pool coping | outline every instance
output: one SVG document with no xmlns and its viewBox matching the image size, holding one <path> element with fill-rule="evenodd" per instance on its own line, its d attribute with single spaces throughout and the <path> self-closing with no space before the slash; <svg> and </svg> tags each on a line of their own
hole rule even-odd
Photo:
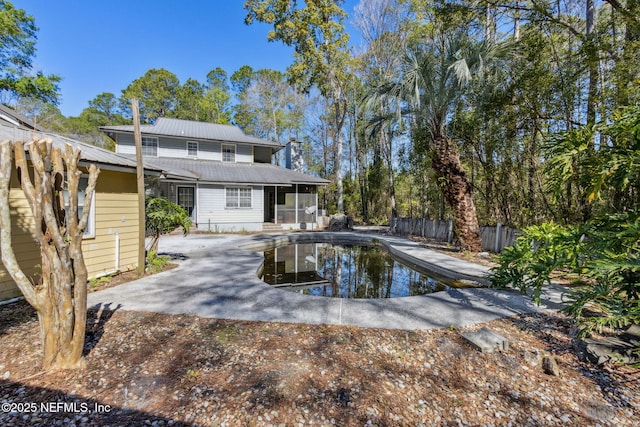
<svg viewBox="0 0 640 427">
<path fill-rule="evenodd" d="M 264 258 L 259 251 L 266 246 L 279 242 L 306 241 L 317 238 L 369 242 L 375 239 L 392 251 L 397 251 L 449 273 L 481 280 L 487 275 L 488 268 L 420 247 L 411 240 L 396 236 L 362 233 L 305 232 L 255 236 L 195 234 L 187 236 L 164 236 L 160 242 L 160 252 L 170 254 L 178 260 L 179 267 L 168 271 L 111 288 L 88 294 L 88 306 L 94 308 L 131 310 L 175 314 L 191 314 L 203 317 L 238 320 L 347 325 L 391 329 L 419 329 L 466 326 L 512 315 L 558 309 L 562 307 L 562 292 L 551 288 L 545 291 L 541 306 L 536 306 L 530 298 L 514 291 L 485 288 L 454 288 L 432 294 L 388 299 L 349 299 L 308 296 L 273 288 L 257 278 L 257 272 Z"/>
</svg>

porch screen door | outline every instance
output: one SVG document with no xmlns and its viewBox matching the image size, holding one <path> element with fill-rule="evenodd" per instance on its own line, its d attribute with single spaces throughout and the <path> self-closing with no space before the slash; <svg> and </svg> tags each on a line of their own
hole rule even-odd
<svg viewBox="0 0 640 427">
<path fill-rule="evenodd" d="M 195 195 L 195 187 L 183 187 L 179 186 L 177 189 L 177 204 L 186 210 L 189 216 L 194 220 Z"/>
</svg>

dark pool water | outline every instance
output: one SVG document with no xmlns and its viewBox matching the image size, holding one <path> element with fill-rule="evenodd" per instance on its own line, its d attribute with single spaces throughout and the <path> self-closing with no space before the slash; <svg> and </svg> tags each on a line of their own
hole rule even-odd
<svg viewBox="0 0 640 427">
<path fill-rule="evenodd" d="M 432 273 L 413 269 L 394 258 L 381 246 L 357 246 L 335 245 L 323 243 L 310 244 L 293 244 L 272 249 L 264 252 L 265 261 L 259 278 L 276 288 L 310 295 L 347 298 L 393 298 L 428 294 L 447 289 L 453 282 L 444 283 L 444 279 L 435 279 Z"/>
</svg>

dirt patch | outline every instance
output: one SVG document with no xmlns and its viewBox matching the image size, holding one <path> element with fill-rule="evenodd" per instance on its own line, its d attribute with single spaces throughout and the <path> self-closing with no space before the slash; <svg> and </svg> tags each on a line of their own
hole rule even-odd
<svg viewBox="0 0 640 427">
<path fill-rule="evenodd" d="M 136 270 L 129 270 L 131 271 L 121 272 L 117 274 L 105 276 L 91 280 L 88 284 L 88 292 L 94 292 L 112 287 L 138 279 L 138 274 Z M 145 277 L 172 269 L 178 267 L 178 264 L 174 263 L 168 263 L 162 267 L 153 271 L 145 271 L 143 277 Z"/>
<path fill-rule="evenodd" d="M 41 351 L 34 312 L 24 301 L 0 307 L 0 379 L 0 401 L 9 411 L 0 412 L 0 425 L 69 425 L 199 425 L 227 426 L 280 425 L 346 426 L 357 425 L 585 425 L 635 426 L 640 408 L 640 371 L 613 365 L 600 368 L 579 361 L 573 350 L 570 319 L 560 314 L 533 314 L 497 320 L 468 329 L 408 331 L 332 326 L 217 320 L 185 315 L 168 315 L 126 311 L 90 310 L 85 349 L 88 368 L 82 372 L 39 373 Z M 485 354 L 476 351 L 462 339 L 461 332 L 486 326 L 510 340 L 509 351 Z M 539 356 L 546 351 L 559 363 L 560 377 L 544 374 Z"/>
</svg>

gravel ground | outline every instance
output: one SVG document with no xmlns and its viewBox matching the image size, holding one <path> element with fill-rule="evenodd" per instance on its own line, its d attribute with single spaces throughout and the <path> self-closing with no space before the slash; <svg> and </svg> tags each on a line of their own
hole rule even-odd
<svg viewBox="0 0 640 427">
<path fill-rule="evenodd" d="M 34 311 L 23 302 L 0 307 L 0 426 L 96 425 L 209 426 L 499 426 L 569 425 L 574 426 L 637 426 L 640 406 L 640 371 L 620 366 L 596 367 L 579 360 L 574 351 L 570 320 L 558 313 L 525 315 L 497 320 L 471 328 L 410 331 L 207 319 L 191 316 L 119 311 L 90 312 L 86 346 L 87 370 L 80 372 L 39 373 L 41 353 Z M 484 354 L 467 344 L 460 333 L 485 326 L 509 339 L 509 350 Z M 541 361 L 544 354 L 552 355 L 559 367 L 559 376 L 544 373 Z"/>
</svg>

